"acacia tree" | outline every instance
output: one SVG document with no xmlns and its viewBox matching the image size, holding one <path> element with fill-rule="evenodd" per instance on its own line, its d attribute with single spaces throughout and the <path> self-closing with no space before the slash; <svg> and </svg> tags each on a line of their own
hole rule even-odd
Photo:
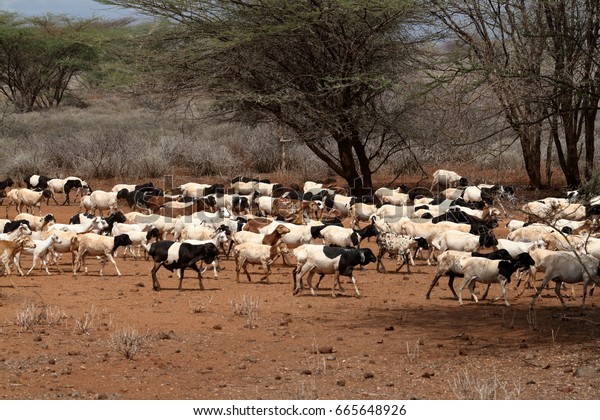
<svg viewBox="0 0 600 420">
<path fill-rule="evenodd" d="M 62 100 L 70 82 L 75 75 L 91 67 L 97 59 L 97 51 L 87 44 L 45 32 L 35 26 L 34 21 L 17 19 L 12 15 L 4 15 L 0 22 L 0 94 L 4 95 L 19 111 L 28 112 L 37 107 L 42 108 L 59 105 Z"/>
<path fill-rule="evenodd" d="M 547 124 L 556 149 L 559 162 L 568 185 L 575 187 L 581 183 L 580 167 L 580 137 L 584 131 L 586 158 L 584 177 L 590 178 L 593 167 L 595 121 L 599 96 L 599 75 L 598 58 L 600 20 L 599 5 L 596 0 L 555 0 L 549 1 L 507 0 L 502 2 L 471 0 L 430 0 L 432 14 L 465 46 L 464 54 L 456 60 L 455 74 L 475 78 L 493 89 L 508 123 L 519 139 L 527 172 L 532 186 L 541 187 L 541 139 Z"/>
<path fill-rule="evenodd" d="M 140 10 L 151 15 L 167 18 L 172 24 L 162 32 L 155 31 L 152 35 L 155 49 L 152 58 L 162 79 L 161 90 L 192 95 L 210 92 L 220 110 L 248 122 L 271 121 L 288 128 L 334 171 L 346 180 L 356 195 L 361 195 L 364 188 L 372 188 L 372 175 L 389 159 L 406 146 L 397 124 L 405 104 L 394 93 L 403 74 L 410 66 L 410 59 L 415 51 L 415 32 L 410 29 L 419 16 L 411 0 L 296 0 L 221 0 L 176 1 L 162 0 L 107 0 L 101 2 Z"/>
</svg>

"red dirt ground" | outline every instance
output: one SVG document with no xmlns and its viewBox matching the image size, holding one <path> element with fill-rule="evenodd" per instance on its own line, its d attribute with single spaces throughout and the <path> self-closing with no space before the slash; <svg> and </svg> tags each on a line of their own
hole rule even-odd
<svg viewBox="0 0 600 420">
<path fill-rule="evenodd" d="M 163 290 L 157 293 L 151 288 L 150 261 L 117 259 L 124 276 L 117 278 L 113 267 L 107 264 L 104 278 L 98 275 L 99 262 L 90 261 L 90 275 L 72 276 L 68 259 L 67 255 L 60 264 L 66 273 L 47 276 L 37 269 L 28 277 L 13 276 L 0 278 L 0 397 L 4 399 L 231 399 L 429 399 L 492 398 L 491 390 L 496 391 L 496 398 L 527 399 L 600 399 L 599 295 L 590 297 L 587 310 L 580 310 L 581 286 L 576 287 L 577 297 L 568 301 L 570 308 L 564 313 L 552 289 L 543 293 L 531 317 L 527 309 L 532 290 L 517 299 L 512 288 L 509 293 L 510 309 L 500 301 L 475 303 L 466 297 L 462 308 L 453 299 L 443 278 L 429 302 L 423 298 L 435 271 L 419 259 L 411 274 L 402 273 L 376 274 L 374 264 L 356 273 L 363 298 L 354 298 L 351 284 L 346 284 L 346 294 L 335 299 L 330 296 L 331 278 L 326 277 L 316 295 L 292 296 L 291 268 L 276 263 L 269 284 L 236 282 L 232 261 L 225 260 L 218 281 L 207 271 L 201 292 L 191 271 L 187 274 L 183 291 L 177 291 L 177 280 L 164 269 L 158 272 Z M 122 331 L 133 329 L 142 337 L 139 350 L 130 361 L 110 344 Z M 31 328 L 21 328 L 16 319 L 32 304 L 37 312 L 49 317 Z M 44 206 L 43 212 L 53 212 L 61 223 L 77 211 L 76 207 Z M 235 305 L 242 306 L 245 300 L 259 303 L 256 318 L 236 314 Z M 491 296 L 499 296 L 499 287 L 492 286 Z M 25 256 L 23 266 L 29 269 L 32 260 Z M 87 317 L 92 321 L 88 329 L 81 326 Z M 503 238 L 507 231 L 499 229 L 498 235 Z"/>
</svg>

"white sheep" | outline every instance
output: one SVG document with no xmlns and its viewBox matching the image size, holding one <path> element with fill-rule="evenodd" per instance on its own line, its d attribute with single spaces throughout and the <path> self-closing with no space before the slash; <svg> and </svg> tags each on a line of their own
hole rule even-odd
<svg viewBox="0 0 600 420">
<path fill-rule="evenodd" d="M 265 245 L 246 242 L 236 246 L 233 253 L 236 264 L 236 281 L 239 282 L 239 275 L 241 270 L 243 269 L 249 282 L 252 280 L 247 270 L 247 264 L 260 265 L 265 270 L 265 274 L 260 280 L 268 282 L 268 277 L 271 273 L 270 267 L 274 259 L 279 255 L 286 254 L 289 252 L 287 247 L 284 243 L 280 243 L 273 245 Z"/>
<path fill-rule="evenodd" d="M 409 194 L 402 192 L 402 186 L 395 189 L 385 188 L 379 188 L 379 189 L 375 191 L 374 195 L 378 198 L 381 204 L 390 204 L 394 205 L 399 206 L 407 205 L 409 200 Z"/>
<path fill-rule="evenodd" d="M 466 179 L 455 172 L 441 169 L 434 172 L 433 176 L 433 180 L 431 190 L 435 187 L 439 185 L 446 187 L 468 186 L 468 183 Z"/>
<path fill-rule="evenodd" d="M 107 258 L 113 264 L 117 272 L 118 276 L 122 276 L 113 257 L 113 255 L 119 246 L 125 246 L 133 244 L 128 236 L 124 234 L 114 237 L 105 236 L 92 233 L 87 233 L 82 235 L 78 239 L 78 249 L 73 271 L 73 275 L 77 275 L 77 272 L 82 264 L 83 264 L 86 275 L 89 272 L 85 260 L 86 256 L 101 256 L 101 261 L 100 276 L 103 276 L 103 271 Z"/>
<path fill-rule="evenodd" d="M 56 233 L 54 233 L 44 240 L 32 240 L 36 244 L 35 248 L 24 248 L 22 252 L 33 255 L 33 260 L 32 265 L 26 275 L 29 275 L 33 271 L 37 264 L 38 260 L 41 261 L 41 268 L 45 269 L 46 273 L 50 275 L 46 262 L 46 257 L 49 250 L 54 244 L 60 244 L 62 241 Z M 20 259 L 20 252 L 16 259 Z"/>
<path fill-rule="evenodd" d="M 100 210 L 99 211 L 102 216 L 104 210 L 107 210 L 111 213 L 115 212 L 118 208 L 118 204 L 119 192 L 109 192 L 98 190 L 96 190 L 89 195 L 89 200 L 91 205 L 90 212 L 91 214 L 95 214 L 96 210 Z"/>
<path fill-rule="evenodd" d="M 432 245 L 440 252 L 443 252 L 447 250 L 453 250 L 467 252 L 474 252 L 479 250 L 480 248 L 497 246 L 498 242 L 494 235 L 491 231 L 476 235 L 466 232 L 452 230 L 448 230 L 441 233 L 432 241 Z"/>
<path fill-rule="evenodd" d="M 108 223 L 100 216 L 97 216 L 93 218 L 86 218 L 82 220 L 80 224 L 64 224 L 56 223 L 49 226 L 48 231 L 54 231 L 58 230 L 74 232 L 75 233 L 80 234 L 92 232 L 93 233 L 99 233 L 108 227 Z"/>
<path fill-rule="evenodd" d="M 43 230 L 56 221 L 53 215 L 49 213 L 41 217 L 37 217 L 32 215 L 28 213 L 20 213 L 15 217 L 14 221 L 21 220 L 25 220 L 29 222 L 29 226 L 32 231 L 39 231 Z"/>
<path fill-rule="evenodd" d="M 583 286 L 582 307 L 585 306 L 585 301 L 587 294 L 587 289 L 590 282 L 600 285 L 600 260 L 594 257 L 584 254 L 580 254 L 576 256 L 565 253 L 557 253 L 545 257 L 540 263 L 539 268 L 545 269 L 545 274 L 542 282 L 529 305 L 529 309 L 533 308 L 535 302 L 544 288 L 552 281 L 556 282 L 555 291 L 564 309 L 566 305 L 560 293 L 562 283 L 573 284 L 583 282 Z"/>
<path fill-rule="evenodd" d="M 428 265 L 432 265 L 434 257 L 434 248 L 432 244 L 433 240 L 446 230 L 455 230 L 465 232 L 469 232 L 471 227 L 467 224 L 461 224 L 450 222 L 441 222 L 434 224 L 430 222 L 426 222 L 422 223 L 413 221 L 407 218 L 401 218 L 397 223 L 389 224 L 393 232 L 410 236 L 423 238 L 429 243 L 429 254 L 427 262 Z"/>
<path fill-rule="evenodd" d="M 350 227 L 354 229 L 360 228 L 359 221 L 371 221 L 371 218 L 376 214 L 378 209 L 375 205 L 371 204 L 360 203 L 356 203 L 350 207 L 351 224 Z"/>
<path fill-rule="evenodd" d="M 17 188 L 9 191 L 7 195 L 8 202 L 6 208 L 6 214 L 8 218 L 8 210 L 11 204 L 15 204 L 17 213 L 22 213 L 22 209 L 24 205 L 28 212 L 32 214 L 34 206 L 38 208 L 38 212 L 41 216 L 41 203 L 44 198 L 48 198 L 52 196 L 51 190 L 35 191 L 25 188 Z"/>
</svg>

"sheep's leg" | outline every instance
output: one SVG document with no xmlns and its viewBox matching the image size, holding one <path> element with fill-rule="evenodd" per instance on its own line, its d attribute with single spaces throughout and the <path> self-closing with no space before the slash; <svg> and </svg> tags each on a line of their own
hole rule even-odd
<svg viewBox="0 0 600 420">
<path fill-rule="evenodd" d="M 549 275 L 547 275 L 549 274 L 545 275 L 543 280 L 540 286 L 536 291 L 532 300 L 529 305 L 529 310 L 531 310 L 532 309 L 535 302 L 541 293 L 548 284 L 551 279 Z"/>
<path fill-rule="evenodd" d="M 563 308 L 566 308 L 566 305 L 562 296 L 560 292 L 561 286 L 562 286 L 562 282 L 558 280 L 554 280 L 556 281 L 555 290 L 555 292 L 559 299 L 561 303 Z"/>
<path fill-rule="evenodd" d="M 436 273 L 436 275 L 433 280 L 427 292 L 426 293 L 425 297 L 428 301 L 430 299 L 430 295 L 432 291 L 432 290 L 437 284 L 439 280 L 439 279 L 443 273 L 439 272 L 440 273 Z"/>
<path fill-rule="evenodd" d="M 486 290 L 483 294 L 481 298 L 481 300 L 485 300 L 487 297 L 489 290 L 491 286 L 491 283 L 488 283 L 486 289 Z"/>
<path fill-rule="evenodd" d="M 261 264 L 262 267 L 265 272 L 264 276 L 262 278 L 261 276 L 261 281 L 264 281 L 269 284 L 268 277 L 271 273 L 270 267 L 270 263 L 267 261 L 262 261 Z"/>
<path fill-rule="evenodd" d="M 334 275 L 334 280 L 332 290 L 332 297 L 334 298 L 337 296 L 335 292 L 336 288 L 336 285 L 339 286 L 340 290 L 340 292 L 342 292 L 342 288 L 341 283 L 339 278 L 340 276 L 339 272 L 336 272 Z"/>
<path fill-rule="evenodd" d="M 587 294 L 588 282 L 589 281 L 585 280 L 583 282 L 583 290 L 582 303 L 581 308 L 584 309 L 585 309 L 585 301 Z"/>
<path fill-rule="evenodd" d="M 467 278 L 465 277 L 464 281 L 459 285 L 458 292 L 458 301 L 459 305 L 462 305 L 462 290 L 471 282 L 472 278 Z"/>
<path fill-rule="evenodd" d="M 108 252 L 107 257 L 111 262 L 114 266 L 119 277 L 120 276 L 122 275 L 118 268 L 115 260 L 111 253 L 109 253 Z M 104 260 L 104 264 L 106 263 L 106 260 Z M 101 267 L 103 268 L 104 265 Z"/>
<path fill-rule="evenodd" d="M 384 272 L 382 273 L 387 274 L 387 271 L 383 263 L 383 257 L 385 253 L 385 249 L 383 248 L 381 248 L 377 257 L 376 271 L 380 273 L 381 272 Z M 383 270 L 383 271 L 380 270 L 380 265 Z"/>
<path fill-rule="evenodd" d="M 251 282 L 251 278 L 249 273 L 247 269 L 247 265 L 248 263 L 247 259 L 245 259 L 242 261 L 242 265 L 241 265 L 243 269 L 245 274 L 246 274 L 248 281 L 249 282 Z"/>
<path fill-rule="evenodd" d="M 200 290 L 204 290 L 204 287 L 202 281 L 202 274 L 200 269 L 194 264 L 193 264 L 189 267 L 191 268 L 198 273 L 199 288 Z M 181 290 L 181 281 L 183 278 L 182 276 L 182 278 L 180 281 L 180 289 L 178 290 Z M 182 269 L 182 275 L 183 273 L 183 267 Z"/>
<path fill-rule="evenodd" d="M 475 276 L 471 278 L 468 284 L 468 289 L 471 294 L 473 300 L 477 303 L 478 301 L 478 299 L 474 291 L 476 283 L 476 276 Z"/>
<path fill-rule="evenodd" d="M 241 269 L 241 261 L 239 260 L 239 256 L 236 252 L 236 254 L 234 254 L 236 267 L 236 282 L 239 283 L 239 276 Z"/>
<path fill-rule="evenodd" d="M 410 266 L 407 261 L 406 255 L 402 252 L 398 252 L 397 262 L 397 266 L 395 272 L 399 272 L 402 267 L 406 264 L 407 266 L 407 273 L 411 274 Z"/>
<path fill-rule="evenodd" d="M 503 278 L 499 279 L 500 281 L 500 285 L 505 303 L 506 306 L 511 306 L 507 299 L 506 292 L 506 288 L 505 286 L 507 282 L 507 280 L 505 277 L 501 276 Z"/>
<path fill-rule="evenodd" d="M 179 285 L 178 290 L 181 291 L 182 289 L 182 283 L 184 276 L 184 272 L 186 267 L 181 267 L 179 270 L 178 268 Z M 197 269 L 195 270 L 198 271 L 198 270 L 195 264 L 192 264 L 193 267 Z M 201 275 L 199 271 L 199 275 Z"/>
<path fill-rule="evenodd" d="M 153 290 L 157 291 L 161 290 L 160 286 L 156 273 L 158 270 L 162 265 L 162 263 L 156 262 L 154 262 L 154 265 L 151 271 L 151 275 L 153 284 Z"/>
<path fill-rule="evenodd" d="M 322 273 L 319 276 L 319 278 L 316 285 L 315 286 L 316 289 L 318 289 L 320 285 L 320 284 L 324 277 L 326 275 Z"/>
<path fill-rule="evenodd" d="M 314 288 L 312 286 L 312 279 L 315 273 L 316 272 L 312 269 L 311 269 L 308 274 L 307 279 L 307 285 L 309 288 L 312 295 L 314 296 L 315 294 Z M 335 287 L 335 284 L 334 285 Z"/>
<path fill-rule="evenodd" d="M 355 278 L 352 274 L 351 279 L 351 280 L 353 284 L 355 289 L 356 297 L 359 298 L 361 297 L 359 290 L 357 286 L 357 283 Z"/>
</svg>

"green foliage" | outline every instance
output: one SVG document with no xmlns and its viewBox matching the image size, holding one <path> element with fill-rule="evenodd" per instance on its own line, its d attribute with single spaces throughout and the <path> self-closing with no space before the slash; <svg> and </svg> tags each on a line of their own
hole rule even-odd
<svg viewBox="0 0 600 420">
<path fill-rule="evenodd" d="M 0 21 L 0 86 L 0 92 L 20 111 L 30 111 L 36 108 L 44 108 L 60 105 L 74 77 L 80 73 L 91 68 L 98 61 L 98 53 L 97 49 L 85 43 L 67 36 L 63 33 L 47 30 L 50 26 L 41 26 L 39 20 L 18 20 L 13 17 L 8 19 L 5 14 Z"/>
</svg>

